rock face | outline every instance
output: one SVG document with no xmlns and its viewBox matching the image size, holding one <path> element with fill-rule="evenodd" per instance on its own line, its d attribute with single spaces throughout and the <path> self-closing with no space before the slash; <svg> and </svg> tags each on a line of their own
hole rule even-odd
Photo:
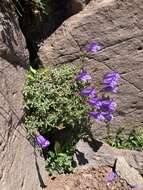
<svg viewBox="0 0 143 190">
<path fill-rule="evenodd" d="M 0 4 L 0 190 L 41 190 L 40 183 L 42 183 L 43 177 L 46 177 L 44 167 L 44 162 L 40 157 L 38 153 L 36 153 L 26 138 L 26 133 L 21 123 L 21 120 L 23 116 L 22 105 L 22 95 L 21 91 L 25 82 L 25 73 L 28 61 L 28 52 L 26 49 L 26 44 L 18 23 L 18 20 L 15 13 L 13 8 L 8 0 L 2 0 Z"/>
<path fill-rule="evenodd" d="M 109 146 L 109 145 L 101 143 L 100 141 L 97 141 L 89 139 L 84 139 L 86 140 L 81 140 L 77 143 L 76 150 L 77 148 L 77 152 L 75 155 L 75 160 L 78 166 L 81 166 L 87 164 L 91 164 L 97 166 L 101 165 L 104 166 L 108 165 L 109 166 L 113 167 L 115 162 L 118 157 L 124 157 L 128 164 L 132 167 L 139 171 L 142 176 L 143 174 L 143 152 L 139 151 L 134 151 L 119 149 L 114 148 Z"/>
<path fill-rule="evenodd" d="M 128 184 L 132 187 L 141 186 L 143 187 L 143 180 L 142 176 L 139 175 L 138 171 L 133 168 L 129 166 L 124 157 L 118 156 L 120 157 L 117 157 L 116 167 L 116 171 L 118 175 L 119 176 L 123 179 L 125 179 Z"/>
<path fill-rule="evenodd" d="M 119 72 L 121 76 L 120 84 L 119 88 L 120 90 L 119 94 L 115 98 L 117 99 L 118 107 L 113 123 L 112 134 L 120 127 L 125 127 L 125 133 L 129 133 L 134 128 L 143 127 L 143 83 L 142 85 L 143 77 L 143 24 L 143 0 L 95 0 L 91 0 L 84 10 L 78 14 L 70 18 L 62 24 L 62 26 L 57 29 L 55 33 L 45 40 L 38 53 L 41 61 L 45 66 L 52 65 L 54 66 L 66 63 L 71 63 L 75 64 L 79 62 L 81 52 L 88 43 L 92 41 L 96 41 L 102 46 L 102 50 L 95 54 L 88 55 L 85 62 L 85 66 L 92 74 L 92 83 L 96 86 L 100 86 L 100 81 L 102 81 L 102 77 L 106 72 L 115 71 Z M 93 129 L 93 133 L 99 138 L 104 136 L 106 128 L 104 127 L 98 127 L 96 123 Z"/>
</svg>

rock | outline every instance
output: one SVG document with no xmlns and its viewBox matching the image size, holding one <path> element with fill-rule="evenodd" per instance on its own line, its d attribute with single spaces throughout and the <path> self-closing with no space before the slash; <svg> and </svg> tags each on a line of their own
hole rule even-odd
<svg viewBox="0 0 143 190">
<path fill-rule="evenodd" d="M 29 57 L 24 37 L 21 31 L 19 26 L 18 19 L 12 6 L 12 2 L 8 0 L 1 0 L 0 7 L 0 164 L 0 190 L 39 190 L 41 189 L 40 185 L 44 187 L 44 181 L 46 177 L 43 158 L 39 155 L 29 142 L 26 137 L 26 132 L 21 122 L 24 114 L 22 109 L 23 105 L 22 91 L 25 81 L 25 75 Z"/>
<path fill-rule="evenodd" d="M 67 185 L 65 185 L 64 188 L 64 190 L 71 190 L 71 188 Z"/>
<path fill-rule="evenodd" d="M 9 62 L 15 66 L 17 66 L 25 68 L 27 67 L 28 59 L 28 52 L 26 48 L 26 45 L 25 40 L 19 26 L 18 19 L 14 10 L 12 3 L 11 4 L 9 0 L 4 1 L 4 0 L 1 1 L 0 14 L 0 57 Z M 1 64 L 0 69 L 2 69 L 2 62 Z M 8 13 L 8 8 L 11 11 L 9 12 Z M 9 7 L 9 8 L 7 7 L 8 5 Z"/>
<path fill-rule="evenodd" d="M 137 151 L 125 150 L 121 149 L 117 149 L 110 146 L 99 141 L 97 141 L 89 139 L 83 139 L 85 140 L 81 140 L 77 143 L 76 148 L 77 151 L 74 157 L 75 163 L 76 161 L 77 166 L 82 166 L 86 164 L 93 165 L 97 167 L 101 165 L 105 166 L 107 165 L 113 167 L 116 159 L 117 159 L 118 156 L 123 156 L 126 160 L 130 166 L 131 166 L 139 171 L 142 176 L 143 174 L 143 152 Z"/>
<path fill-rule="evenodd" d="M 123 156 L 119 156 L 117 157 L 116 166 L 116 171 L 118 175 L 119 176 L 123 179 L 132 187 L 139 186 L 143 186 L 143 179 L 141 175 L 139 175 L 138 171 L 132 167 L 130 167 Z"/>
<path fill-rule="evenodd" d="M 102 46 L 102 50 L 95 54 L 89 55 L 86 57 L 85 67 L 92 75 L 92 85 L 101 87 L 100 83 L 104 74 L 114 70 L 120 73 L 121 77 L 118 95 L 114 97 L 117 99 L 118 107 L 115 117 L 112 124 L 113 125 L 111 134 L 115 134 L 120 127 L 125 127 L 125 134 L 129 133 L 132 129 L 136 128 L 143 127 L 143 92 L 142 94 L 143 87 L 142 83 L 143 79 L 143 66 L 142 62 L 143 58 L 143 6 L 143 0 L 138 1 L 136 0 L 91 0 L 84 10 L 66 20 L 49 38 L 45 40 L 38 53 L 40 59 L 43 65 L 48 66 L 52 65 L 53 66 L 65 64 L 69 63 L 76 64 L 80 62 L 80 54 L 87 44 L 93 40 L 98 42 Z M 95 137 L 101 138 L 105 137 L 106 127 L 101 127 L 94 123 L 92 132 Z"/>
<path fill-rule="evenodd" d="M 132 189 L 135 190 L 143 190 L 143 186 L 142 185 L 140 186 L 137 185 L 137 186 Z"/>
<path fill-rule="evenodd" d="M 69 0 L 67 4 L 67 7 L 68 11 L 67 11 L 69 15 L 70 16 L 75 14 L 81 11 L 81 9 L 82 11 L 84 7 L 85 9 L 85 7 L 89 2 L 91 0 Z"/>
</svg>

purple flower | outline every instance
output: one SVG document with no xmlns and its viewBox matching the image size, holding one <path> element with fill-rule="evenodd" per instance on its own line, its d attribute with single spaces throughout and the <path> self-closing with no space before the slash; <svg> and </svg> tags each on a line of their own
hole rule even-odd
<svg viewBox="0 0 143 190">
<path fill-rule="evenodd" d="M 89 99 L 88 102 L 90 105 L 95 106 L 96 106 L 97 110 L 98 108 L 99 110 L 102 105 L 102 99 L 98 98 L 91 98 L 93 99 Z"/>
<path fill-rule="evenodd" d="M 49 146 L 50 144 L 50 142 L 41 135 L 37 135 L 35 138 L 36 142 L 41 148 L 45 148 Z"/>
<path fill-rule="evenodd" d="M 113 118 L 113 115 L 111 113 L 105 112 L 101 112 L 101 113 L 105 119 L 105 120 L 110 122 Z"/>
<path fill-rule="evenodd" d="M 108 92 L 117 93 L 118 91 L 118 87 L 110 85 L 106 86 L 101 90 L 104 92 Z"/>
<path fill-rule="evenodd" d="M 94 118 L 95 118 L 97 122 L 105 120 L 110 121 L 114 118 L 113 117 L 112 114 L 105 112 L 90 112 L 89 115 Z"/>
<path fill-rule="evenodd" d="M 107 92 L 117 93 L 118 89 L 117 84 L 118 80 L 120 77 L 120 75 L 116 72 L 110 72 L 112 73 L 108 73 L 104 76 L 103 80 L 103 84 L 105 85 L 103 89 L 102 90 L 102 91 Z"/>
<path fill-rule="evenodd" d="M 88 102 L 90 105 L 94 106 L 98 109 L 100 109 L 105 112 L 110 112 L 111 113 L 115 111 L 117 106 L 116 102 L 112 99 L 113 100 L 106 100 L 99 98 L 91 98 L 93 99 L 89 99 Z"/>
<path fill-rule="evenodd" d="M 81 96 L 85 96 L 94 97 L 96 96 L 96 90 L 94 88 L 90 87 L 83 89 L 80 93 Z"/>
<path fill-rule="evenodd" d="M 121 78 L 120 77 L 119 73 L 115 72 L 110 72 L 112 73 L 108 73 L 103 77 L 108 78 L 110 78 L 115 77 L 117 79 Z"/>
<path fill-rule="evenodd" d="M 112 99 L 113 100 L 105 100 L 101 101 L 101 104 L 100 109 L 102 109 L 102 111 L 107 112 L 111 112 L 111 113 L 115 111 L 117 106 L 116 102 Z"/>
<path fill-rule="evenodd" d="M 116 172 L 114 171 L 113 171 L 108 174 L 107 179 L 108 182 L 112 182 L 116 180 L 118 176 Z"/>
<path fill-rule="evenodd" d="M 90 112 L 89 115 L 95 119 L 96 119 L 97 122 L 105 120 L 105 117 L 101 114 L 103 113 L 97 112 Z"/>
<path fill-rule="evenodd" d="M 91 79 L 91 77 L 87 71 L 85 70 L 81 70 L 79 74 L 77 75 L 76 80 L 86 81 Z"/>
<path fill-rule="evenodd" d="M 101 50 L 101 47 L 95 42 L 90 43 L 86 48 L 86 51 L 89 52 L 95 53 L 100 50 Z"/>
<path fill-rule="evenodd" d="M 110 72 L 112 73 L 108 73 L 104 76 L 103 81 L 103 82 L 105 85 L 115 87 L 117 84 L 118 80 L 120 77 L 120 75 L 116 72 Z"/>
</svg>

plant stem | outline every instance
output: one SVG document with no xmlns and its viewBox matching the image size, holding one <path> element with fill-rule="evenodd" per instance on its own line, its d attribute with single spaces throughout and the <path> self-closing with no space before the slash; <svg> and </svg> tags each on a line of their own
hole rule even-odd
<svg viewBox="0 0 143 190">
<path fill-rule="evenodd" d="M 110 132 L 111 126 L 110 122 L 106 122 L 107 132 L 107 137 L 110 138 Z"/>
</svg>

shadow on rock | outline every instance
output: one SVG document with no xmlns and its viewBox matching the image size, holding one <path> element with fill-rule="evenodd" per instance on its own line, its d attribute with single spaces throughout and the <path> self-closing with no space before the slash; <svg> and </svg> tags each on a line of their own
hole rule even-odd
<svg viewBox="0 0 143 190">
<path fill-rule="evenodd" d="M 85 158 L 85 154 L 81 152 L 78 150 L 77 149 L 75 154 L 76 154 L 77 161 L 78 159 L 78 164 L 80 165 L 84 165 L 88 164 L 88 160 Z"/>
<path fill-rule="evenodd" d="M 83 140 L 85 141 L 83 142 L 87 142 L 94 152 L 97 152 L 99 149 L 103 144 L 101 141 L 96 140 L 92 138 L 91 139 L 87 138 Z"/>
<path fill-rule="evenodd" d="M 75 165 L 79 165 L 80 166 L 85 165 L 90 163 L 89 157 L 91 157 L 88 155 L 93 155 L 95 153 L 99 150 L 103 143 L 92 138 L 88 139 L 90 138 L 83 138 L 85 139 L 81 140 L 77 143 L 75 157 Z"/>
</svg>

